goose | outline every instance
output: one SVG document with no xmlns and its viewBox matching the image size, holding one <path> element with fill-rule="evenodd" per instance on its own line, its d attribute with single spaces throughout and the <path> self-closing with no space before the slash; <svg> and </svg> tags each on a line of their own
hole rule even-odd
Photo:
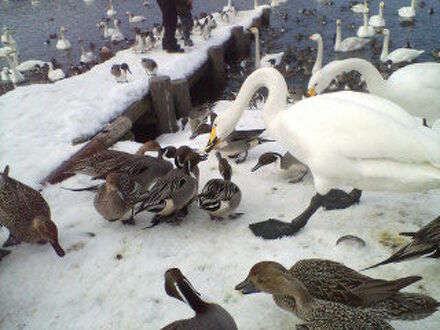
<svg viewBox="0 0 440 330">
<path fill-rule="evenodd" d="M 127 11 L 126 14 L 128 17 L 129 23 L 137 23 L 144 22 L 146 19 L 146 17 L 139 15 L 141 16 L 133 16 L 131 12 L 129 11 Z"/>
<path fill-rule="evenodd" d="M 61 29 L 61 38 L 57 40 L 56 48 L 59 50 L 67 50 L 71 48 L 71 44 L 69 40 L 65 38 L 65 34 L 66 30 L 64 26 L 62 26 Z"/>
<path fill-rule="evenodd" d="M 411 0 L 411 5 L 406 7 L 402 7 L 399 9 L 398 10 L 398 15 L 402 18 L 414 18 L 416 14 L 415 11 L 415 0 Z"/>
<path fill-rule="evenodd" d="M 196 315 L 190 319 L 178 320 L 162 328 L 161 330 L 193 330 L 197 329 L 216 330 L 238 330 L 237 326 L 232 316 L 224 309 L 219 305 L 203 300 L 199 292 L 195 290 L 191 283 L 189 281 L 178 268 L 170 268 L 165 273 L 165 290 L 168 296 L 179 300 L 188 305 L 194 311 Z"/>
<path fill-rule="evenodd" d="M 344 60 L 331 62 L 322 68 L 318 73 L 310 79 L 308 86 L 310 94 L 320 93 L 328 87 L 334 78 L 344 72 L 356 71 L 360 73 L 365 82 L 370 93 L 389 100 L 395 103 L 414 116 L 425 118 L 430 122 L 440 117 L 440 64 L 431 62 L 421 63 L 408 65 L 394 72 L 387 80 L 383 79 L 379 71 L 369 62 L 365 60 L 357 58 L 352 58 Z"/>
<path fill-rule="evenodd" d="M 369 20 L 369 25 L 376 29 L 379 28 L 383 28 L 386 24 L 385 20 L 383 17 L 384 6 L 384 2 L 382 0 L 379 5 L 379 14 L 377 15 L 373 15 Z"/>
<path fill-rule="evenodd" d="M 239 187 L 235 183 L 231 182 L 232 168 L 226 159 L 222 157 L 217 151 L 216 156 L 218 160 L 218 169 L 223 178 L 224 179 L 212 179 L 207 182 L 202 191 L 198 196 L 199 206 L 202 209 L 208 212 L 212 220 L 215 219 L 221 219 L 226 215 L 230 215 L 231 218 L 235 218 L 237 214 L 233 215 L 232 213 L 237 209 L 241 201 L 241 192 Z"/>
<path fill-rule="evenodd" d="M 110 37 L 112 42 L 119 42 L 125 39 L 125 37 L 122 32 L 121 32 L 119 28 L 120 24 L 120 22 L 118 19 L 114 19 L 114 27 L 115 27 L 114 31 L 111 35 L 111 37 Z"/>
<path fill-rule="evenodd" d="M 399 235 L 411 237 L 412 242 L 404 246 L 387 259 L 374 265 L 364 269 L 365 270 L 392 263 L 396 263 L 412 259 L 423 256 L 437 259 L 440 258 L 440 217 L 433 220 L 416 232 L 409 232 L 401 233 Z"/>
<path fill-rule="evenodd" d="M 363 4 L 359 4 L 359 3 L 352 6 L 351 7 L 350 9 L 354 12 L 357 13 L 365 13 L 368 9 L 368 7 L 367 0 L 364 0 Z"/>
<path fill-rule="evenodd" d="M 381 97 L 369 94 L 347 91 L 325 94 L 305 99 L 287 107 L 287 85 L 281 73 L 272 68 L 261 68 L 250 75 L 245 81 L 232 105 L 215 119 L 209 141 L 204 151 L 209 152 L 217 148 L 220 144 L 234 129 L 247 105 L 255 92 L 262 87 L 267 87 L 269 95 L 263 109 L 263 117 L 270 135 L 283 145 L 295 157 L 309 168 L 312 175 L 317 193 L 312 199 L 310 205 L 299 217 L 288 223 L 273 219 L 249 226 L 256 236 L 272 239 L 292 235 L 305 225 L 318 208 L 330 202 L 326 195 L 331 189 L 346 186 L 373 191 L 425 191 L 440 187 L 440 135 L 422 125 L 398 105 Z M 360 192 L 355 189 L 334 208 L 344 208 L 359 201 Z M 325 67 L 310 79 L 312 80 L 323 72 Z M 328 164 L 339 164 L 333 167 Z"/>
<path fill-rule="evenodd" d="M 10 234 L 9 238 L 5 245 L 11 245 L 21 242 L 34 243 L 32 244 L 49 242 L 59 257 L 63 257 L 65 252 L 59 243 L 57 226 L 51 219 L 50 209 L 48 204 L 41 194 L 36 190 L 9 176 L 9 166 L 6 166 L 2 173 L 0 173 L 0 224 L 4 226 L 9 230 Z"/>
<path fill-rule="evenodd" d="M 316 33 L 309 37 L 309 39 L 317 42 L 318 46 L 317 51 L 317 55 L 315 63 L 312 69 L 312 75 L 314 74 L 322 68 L 323 54 L 323 50 L 324 46 L 323 44 L 323 40 L 320 34 Z"/>
<path fill-rule="evenodd" d="M 282 178 L 288 178 L 290 183 L 296 183 L 302 180 L 305 175 L 307 174 L 308 170 L 307 166 L 306 166 L 300 162 L 287 151 L 284 155 L 274 152 L 268 152 L 261 155 L 258 160 L 257 164 L 251 169 L 252 173 L 256 171 L 262 167 L 278 161 L 278 170 Z"/>
<path fill-rule="evenodd" d="M 113 0 L 109 0 L 109 9 L 107 11 L 107 16 L 110 17 L 115 17 L 117 12 L 118 11 L 114 10 L 113 5 Z"/>
<path fill-rule="evenodd" d="M 327 329 L 331 330 L 342 329 L 366 329 L 389 330 L 395 329 L 378 316 L 368 311 L 334 302 L 316 299 L 309 291 L 303 283 L 280 264 L 268 261 L 263 261 L 254 265 L 251 269 L 246 279 L 235 287 L 236 290 L 240 290 L 243 294 L 250 294 L 262 292 L 267 293 L 272 295 L 275 302 L 279 307 L 289 312 L 294 314 L 304 322 L 296 326 L 297 329 Z"/>
<path fill-rule="evenodd" d="M 324 259 L 303 259 L 295 263 L 289 270 L 277 262 L 267 262 L 265 268 L 277 268 L 288 276 L 293 276 L 302 283 L 313 298 L 362 309 L 384 319 L 393 320 L 416 320 L 428 317 L 437 311 L 440 303 L 426 294 L 399 292 L 400 290 L 422 279 L 420 276 L 411 276 L 390 281 L 372 278 L 362 274 L 340 263 Z M 278 306 L 291 312 L 296 304 L 292 297 L 284 295 L 275 295 L 274 299 Z M 236 286 L 236 289 L 245 291 L 252 290 L 252 284 L 246 280 Z"/>
<path fill-rule="evenodd" d="M 389 54 L 388 53 L 389 40 L 390 36 L 390 31 L 387 29 L 385 29 L 381 32 L 384 36 L 383 46 L 382 51 L 380 57 L 380 62 L 386 62 L 391 61 L 394 65 L 403 62 L 410 62 L 412 61 L 423 53 L 424 53 L 424 50 L 420 50 L 409 48 L 400 48 L 396 49 Z"/>
<path fill-rule="evenodd" d="M 369 38 L 374 36 L 375 35 L 375 31 L 373 27 L 368 25 L 368 16 L 369 10 L 368 10 L 363 13 L 363 25 L 358 28 L 357 32 L 357 36 L 363 38 Z"/>
<path fill-rule="evenodd" d="M 255 39 L 255 69 L 257 69 L 263 67 L 277 66 L 281 64 L 282 59 L 284 55 L 284 52 L 282 52 L 271 54 L 267 54 L 261 58 L 260 47 L 259 29 L 255 27 L 252 27 L 248 30 L 254 35 Z"/>
<path fill-rule="evenodd" d="M 10 69 L 9 72 L 9 79 L 14 85 L 17 84 L 24 82 L 26 80 L 24 76 L 17 70 L 17 66 L 13 58 L 15 51 L 12 52 L 6 55 L 6 58 Z"/>
<path fill-rule="evenodd" d="M 105 39 L 110 38 L 115 31 L 115 29 L 114 28 L 110 28 L 108 27 L 109 19 L 106 18 L 101 21 L 100 26 L 103 26 L 103 35 Z"/>
<path fill-rule="evenodd" d="M 90 63 L 94 62 L 95 58 L 95 56 L 92 51 L 85 52 L 84 44 L 84 40 L 81 38 L 79 38 L 79 42 L 81 50 L 80 62 L 83 63 Z"/>
<path fill-rule="evenodd" d="M 358 37 L 349 37 L 341 41 L 341 20 L 337 19 L 336 23 L 337 25 L 336 34 L 336 38 L 334 47 L 334 51 L 337 52 L 345 52 L 356 51 L 361 49 L 365 47 L 369 42 L 369 40 L 367 39 L 362 38 Z"/>
</svg>

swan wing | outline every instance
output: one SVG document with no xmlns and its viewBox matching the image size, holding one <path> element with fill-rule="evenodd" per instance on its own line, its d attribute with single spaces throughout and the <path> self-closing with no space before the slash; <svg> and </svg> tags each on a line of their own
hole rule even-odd
<svg viewBox="0 0 440 330">
<path fill-rule="evenodd" d="M 437 90 L 440 98 L 440 63 L 428 62 L 426 63 L 418 63 L 406 66 L 398 70 L 394 73 L 388 78 L 387 83 L 396 84 L 396 86 L 403 84 L 410 86 L 417 86 L 417 88 L 425 88 Z"/>
<path fill-rule="evenodd" d="M 354 50 L 359 49 L 365 46 L 369 41 L 368 39 L 365 39 L 357 37 L 351 37 L 344 39 L 341 43 L 341 49 L 350 50 Z"/>
<path fill-rule="evenodd" d="M 388 55 L 387 59 L 392 61 L 393 63 L 397 63 L 401 62 L 408 61 L 408 62 L 414 59 L 423 53 L 424 53 L 424 50 L 420 50 L 404 48 L 400 48 L 395 50 Z"/>
</svg>

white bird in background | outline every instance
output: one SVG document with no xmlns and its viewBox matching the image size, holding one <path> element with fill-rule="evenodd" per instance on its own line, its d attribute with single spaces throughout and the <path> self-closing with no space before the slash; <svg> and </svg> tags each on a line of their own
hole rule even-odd
<svg viewBox="0 0 440 330">
<path fill-rule="evenodd" d="M 8 68 L 9 67 L 3 67 L 0 73 L 0 80 L 3 81 L 10 81 L 9 74 L 10 76 L 10 72 Z"/>
<path fill-rule="evenodd" d="M 381 28 L 385 26 L 386 24 L 384 17 L 383 19 L 384 2 L 381 2 L 379 5 L 379 14 L 374 16 L 370 17 L 369 21 L 369 25 L 375 28 Z"/>
<path fill-rule="evenodd" d="M 65 38 L 65 34 L 66 30 L 64 26 L 62 26 L 61 29 L 61 38 L 57 40 L 56 48 L 59 50 L 67 50 L 71 48 L 71 44 L 69 40 Z"/>
<path fill-rule="evenodd" d="M 137 23 L 144 22 L 146 19 L 146 17 L 142 16 L 133 16 L 131 12 L 129 11 L 127 11 L 126 14 L 128 17 L 129 23 Z"/>
<path fill-rule="evenodd" d="M 110 38 L 114 32 L 116 30 L 113 28 L 109 28 L 108 25 L 110 20 L 108 18 L 104 18 L 99 24 L 100 27 L 103 27 L 103 35 L 105 39 Z"/>
<path fill-rule="evenodd" d="M 400 48 L 396 49 L 390 53 L 388 52 L 390 33 L 388 29 L 385 29 L 381 32 L 384 36 L 384 40 L 383 45 L 382 52 L 380 56 L 380 62 L 386 62 L 390 61 L 394 64 L 405 62 L 410 62 L 412 61 L 423 53 L 424 53 L 424 50 L 420 50 L 409 48 Z"/>
<path fill-rule="evenodd" d="M 309 37 L 309 39 L 317 42 L 318 47 L 317 51 L 317 55 L 315 63 L 312 69 L 312 75 L 319 71 L 322 67 L 323 55 L 323 50 L 324 46 L 323 45 L 323 41 L 321 35 L 317 33 L 315 33 Z"/>
<path fill-rule="evenodd" d="M 365 13 L 368 9 L 368 7 L 367 0 L 364 0 L 364 3 L 362 4 L 356 4 L 351 7 L 351 10 L 356 13 Z"/>
<path fill-rule="evenodd" d="M 9 79 L 14 85 L 25 81 L 25 77 L 17 70 L 17 66 L 13 58 L 13 52 L 7 54 L 6 57 L 9 67 Z"/>
<path fill-rule="evenodd" d="M 92 51 L 85 52 L 84 40 L 81 38 L 79 38 L 79 42 L 81 50 L 80 62 L 83 63 L 90 63 L 94 61 L 95 60 L 95 56 Z"/>
<path fill-rule="evenodd" d="M 109 5 L 110 3 L 109 9 L 107 11 L 107 15 L 108 17 L 112 17 L 116 16 L 117 11 L 115 9 L 114 11 L 113 4 L 113 0 L 109 0 Z"/>
<path fill-rule="evenodd" d="M 374 36 L 375 34 L 375 29 L 371 26 L 368 25 L 368 16 L 369 10 L 367 10 L 367 11 L 363 13 L 363 25 L 359 27 L 357 32 L 357 36 L 363 38 L 369 38 Z"/>
<path fill-rule="evenodd" d="M 369 42 L 369 40 L 367 39 L 362 38 L 358 37 L 349 37 L 343 40 L 341 40 L 341 20 L 337 19 L 336 23 L 337 25 L 336 34 L 336 38 L 334 47 L 334 51 L 337 52 L 347 52 L 359 50 L 365 47 Z"/>
<path fill-rule="evenodd" d="M 411 6 L 403 7 L 398 10 L 398 15 L 403 18 L 414 18 L 416 14 L 415 11 L 415 0 L 411 0 Z"/>
<path fill-rule="evenodd" d="M 255 39 L 255 69 L 257 69 L 261 67 L 265 67 L 278 66 L 281 62 L 284 55 L 284 52 L 275 53 L 271 54 L 267 54 L 261 58 L 259 32 L 258 28 L 254 27 L 252 27 L 248 30 L 254 35 Z"/>
<path fill-rule="evenodd" d="M 119 42 L 125 39 L 125 37 L 122 32 L 121 32 L 119 28 L 120 24 L 120 22 L 118 19 L 114 19 L 114 24 L 115 28 L 114 31 L 111 36 L 111 41 L 114 42 Z"/>
<path fill-rule="evenodd" d="M 48 68 L 48 79 L 53 82 L 60 80 L 65 78 L 65 74 L 61 68 L 54 68 L 53 63 L 52 64 L 51 62 L 47 64 Z"/>
<path fill-rule="evenodd" d="M 43 67 L 47 62 L 39 60 L 28 60 L 26 61 L 21 63 L 17 66 L 17 70 L 21 72 L 27 72 L 35 69 L 39 67 Z"/>
</svg>

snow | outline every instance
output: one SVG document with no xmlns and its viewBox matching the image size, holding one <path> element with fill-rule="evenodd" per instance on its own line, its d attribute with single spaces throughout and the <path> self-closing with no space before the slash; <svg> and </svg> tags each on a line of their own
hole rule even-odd
<svg viewBox="0 0 440 330">
<path fill-rule="evenodd" d="M 135 54 L 131 49 L 118 52 L 112 59 L 94 67 L 87 73 L 57 82 L 53 84 L 35 85 L 20 87 L 0 97 L 0 167 L 10 164 L 20 175 L 20 179 L 27 184 L 36 185 L 63 161 L 67 159 L 78 150 L 81 146 L 72 146 L 71 142 L 75 137 L 92 135 L 121 113 L 136 101 L 140 99 L 148 92 L 149 80 L 141 64 L 141 58 L 146 57 L 153 59 L 158 63 L 158 75 L 167 75 L 174 79 L 187 77 L 206 61 L 209 47 L 223 43 L 230 37 L 233 26 L 242 25 L 245 29 L 251 26 L 253 18 L 260 16 L 264 5 L 255 10 L 241 11 L 232 19 L 230 24 L 223 23 L 217 16 L 218 27 L 212 31 L 212 37 L 206 41 L 200 36 L 193 36 L 195 46 L 188 50 L 183 54 L 169 54 L 162 51 L 159 43 L 153 50 L 144 54 Z M 129 82 L 125 84 L 118 84 L 110 73 L 111 65 L 126 62 L 134 75 L 128 75 Z M 38 160 L 38 164 L 29 164 L 29 158 Z"/>
<path fill-rule="evenodd" d="M 300 321 L 294 316 L 278 308 L 267 294 L 244 296 L 234 290 L 234 286 L 244 279 L 253 264 L 263 260 L 275 260 L 289 267 L 299 259 L 316 257 L 336 260 L 356 269 L 368 266 L 389 256 L 392 250 L 378 242 L 387 233 L 395 241 L 398 232 L 416 230 L 440 214 L 439 191 L 412 194 L 372 193 L 364 192 L 360 204 L 345 210 L 331 211 L 319 210 L 304 229 L 297 236 L 268 242 L 254 237 L 247 225 L 273 216 L 287 221 L 304 209 L 315 192 L 309 173 L 301 183 L 290 184 L 280 179 L 275 165 L 265 167 L 254 173 L 250 172 L 261 153 L 268 151 L 284 152 L 277 143 L 266 143 L 250 151 L 248 160 L 240 166 L 231 161 L 233 169 L 232 181 L 241 186 L 243 197 L 237 212 L 246 213 L 239 219 L 214 222 L 194 202 L 187 216 L 180 225 L 162 224 L 152 229 L 142 230 L 153 217 L 147 213 L 136 215 L 136 227 L 107 222 L 93 209 L 92 192 L 68 192 L 60 187 L 80 187 L 92 185 L 90 179 L 84 176 L 76 176 L 58 185 L 45 187 L 42 193 L 51 207 L 53 218 L 59 227 L 60 243 L 66 250 L 66 257 L 58 258 L 50 246 L 44 246 L 23 244 L 13 249 L 12 253 L 0 262 L 0 296 L 3 302 L 0 312 L 0 328 L 9 329 L 158 329 L 177 319 L 192 317 L 193 313 L 186 305 L 166 295 L 163 286 L 163 274 L 168 268 L 179 267 L 196 289 L 227 309 L 235 319 L 239 329 L 291 329 Z M 437 260 L 419 259 L 413 261 L 381 267 L 365 273 L 372 276 L 389 279 L 412 275 L 422 275 L 424 279 L 406 290 L 427 293 L 440 300 L 438 281 L 440 266 Z M 158 140 L 162 146 L 187 144 L 195 148 L 202 148 L 207 144 L 208 134 L 189 141 L 190 132 L 188 128 L 177 133 L 161 136 Z M 396 329 L 440 329 L 440 317 L 439 313 L 424 320 L 412 322 L 392 322 Z M 261 110 L 246 110 L 238 128 L 264 128 Z M 201 165 L 200 191 L 209 178 L 218 177 L 216 157 L 212 156 Z M 335 246 L 338 237 L 347 234 L 358 235 L 368 244 L 364 248 L 345 242 Z M 114 149 L 134 152 L 140 145 L 133 142 L 119 142 Z M 229 102 L 223 101 L 216 105 L 215 112 L 228 107 Z M 24 174 L 11 167 L 11 176 L 19 178 Z M 115 257 L 119 254 L 123 257 L 119 260 Z"/>
</svg>

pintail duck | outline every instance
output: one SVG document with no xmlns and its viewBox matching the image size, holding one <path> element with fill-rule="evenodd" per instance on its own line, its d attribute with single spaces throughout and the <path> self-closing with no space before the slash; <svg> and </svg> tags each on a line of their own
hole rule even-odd
<svg viewBox="0 0 440 330">
<path fill-rule="evenodd" d="M 407 232 L 401 233 L 399 235 L 411 237 L 413 241 L 400 249 L 387 259 L 365 269 L 370 269 L 379 266 L 391 263 L 395 263 L 423 256 L 439 259 L 440 257 L 440 216 L 439 216 L 416 232 Z"/>
<path fill-rule="evenodd" d="M 168 296 L 179 300 L 189 305 L 196 314 L 193 318 L 181 320 L 178 320 L 162 328 L 162 330 L 195 330 L 199 329 L 214 330 L 236 330 L 237 326 L 231 315 L 219 305 L 205 301 L 201 298 L 200 293 L 196 291 L 192 285 L 177 267 L 165 271 L 165 290 Z"/>
<path fill-rule="evenodd" d="M 139 201 L 141 204 L 136 211 L 137 214 L 145 210 L 156 214 L 153 219 L 151 225 L 145 228 L 150 228 L 155 226 L 162 222 L 180 222 L 187 214 L 187 208 L 197 195 L 198 189 L 198 175 L 199 171 L 197 165 L 202 159 L 200 155 L 196 153 L 191 153 L 186 157 L 183 168 L 177 168 L 172 170 L 165 175 L 157 179 L 154 184 L 150 189 Z"/>
<path fill-rule="evenodd" d="M 156 75 L 158 70 L 158 66 L 156 62 L 152 59 L 148 58 L 142 58 L 141 62 L 143 67 L 148 75 L 150 76 L 154 76 Z"/>
<path fill-rule="evenodd" d="M 235 289 L 240 291 L 244 294 L 263 292 L 271 294 L 276 304 L 283 309 L 295 314 L 304 321 L 296 329 L 322 330 L 351 329 L 368 329 L 387 330 L 394 329 L 385 321 L 379 317 L 364 310 L 333 302 L 318 300 L 311 295 L 304 284 L 278 263 L 268 261 L 264 261 L 256 264 L 252 267 L 246 279 L 241 283 L 237 285 Z"/>
<path fill-rule="evenodd" d="M 275 162 L 279 160 L 278 164 L 278 168 L 283 177 L 287 177 L 290 179 L 289 182 L 294 183 L 301 181 L 308 171 L 307 167 L 288 152 L 283 155 L 275 152 L 268 152 L 261 155 L 257 163 L 251 170 L 253 172 L 264 166 L 268 165 Z"/>
<path fill-rule="evenodd" d="M 100 186 L 94 199 L 94 207 L 103 218 L 111 222 L 121 220 L 125 224 L 130 224 L 134 225 L 134 207 L 136 202 L 143 190 L 142 186 L 125 173 L 121 174 L 117 173 L 109 173 L 106 178 L 106 182 Z M 129 219 L 122 219 L 131 209 L 131 215 Z"/>
<path fill-rule="evenodd" d="M 128 82 L 127 76 L 127 72 L 130 72 L 128 73 L 132 74 L 129 68 L 128 64 L 124 63 L 120 64 L 116 64 L 112 65 L 111 69 L 111 73 L 115 78 L 118 83 L 124 82 Z"/>
<path fill-rule="evenodd" d="M 36 243 L 40 243 L 44 244 L 48 242 L 51 244 L 58 256 L 63 257 L 65 253 L 58 241 L 58 232 L 56 224 L 51 219 L 50 210 L 49 206 L 41 194 L 32 188 L 14 179 L 9 176 L 9 166 L 6 166 L 4 170 L 0 175 L 0 224 L 6 227 L 10 233 L 10 237 L 4 246 L 12 245 L 21 242 Z"/>
<path fill-rule="evenodd" d="M 217 158 L 219 163 L 218 167 L 223 179 L 212 179 L 207 182 L 198 198 L 199 202 L 199 207 L 209 213 L 211 219 L 220 219 L 227 214 L 231 214 L 232 219 L 239 214 L 232 215 L 231 213 L 235 211 L 241 202 L 241 192 L 239 187 L 235 183 L 231 182 L 232 168 L 226 159 L 221 157 L 220 153 L 216 153 Z"/>
</svg>

